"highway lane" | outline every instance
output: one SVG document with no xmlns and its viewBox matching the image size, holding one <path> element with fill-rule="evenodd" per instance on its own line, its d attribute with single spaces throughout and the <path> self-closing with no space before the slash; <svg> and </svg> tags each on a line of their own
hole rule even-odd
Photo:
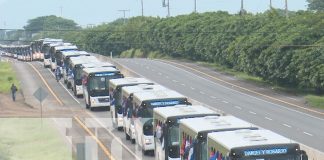
<svg viewBox="0 0 324 160">
<path fill-rule="evenodd" d="M 259 97 L 252 96 L 221 85 L 215 81 L 212 81 L 201 77 L 177 67 L 158 61 L 146 59 L 115 59 L 115 61 L 133 71 L 156 82 L 166 86 L 207 105 L 221 110 L 264 128 L 269 129 L 294 140 L 324 152 L 324 134 L 322 134 L 324 127 L 323 123 L 324 119 L 307 114 L 290 108 L 285 106 L 264 100 Z"/>
<path fill-rule="evenodd" d="M 43 68 L 42 63 L 36 62 L 32 62 L 33 66 L 38 70 L 47 82 L 54 92 L 59 98 L 63 102 L 64 106 L 57 106 L 57 109 L 65 108 L 66 111 L 72 114 L 77 116 L 81 116 L 79 110 L 81 110 L 88 115 L 84 120 L 86 124 L 90 128 L 98 128 L 95 131 L 99 139 L 104 139 L 110 142 L 104 143 L 107 147 L 116 151 L 116 152 L 112 154 L 119 159 L 135 159 L 135 155 L 139 158 L 137 159 L 151 160 L 155 158 L 151 156 L 143 156 L 141 151 L 137 146 L 132 144 L 125 139 L 125 133 L 118 131 L 112 127 L 110 112 L 100 109 L 96 111 L 92 112 L 86 109 L 85 108 L 85 104 L 83 98 L 75 98 L 72 91 L 66 88 L 62 80 L 58 83 L 55 79 L 53 74 L 50 70 Z M 126 147 L 127 149 L 123 148 L 121 153 L 118 149 L 123 147 Z M 34 74 L 33 71 L 29 70 L 30 74 Z M 116 142 L 112 144 L 112 140 Z M 123 157 L 119 158 L 118 157 Z"/>
</svg>

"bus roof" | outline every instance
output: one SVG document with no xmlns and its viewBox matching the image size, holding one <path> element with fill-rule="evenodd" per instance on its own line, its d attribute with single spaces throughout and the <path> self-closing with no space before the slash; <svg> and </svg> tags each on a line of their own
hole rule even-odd
<svg viewBox="0 0 324 160">
<path fill-rule="evenodd" d="M 62 55 L 65 57 L 72 56 L 79 56 L 80 54 L 76 52 L 70 51 L 65 51 L 63 53 L 62 51 Z"/>
<path fill-rule="evenodd" d="M 252 124 L 242 120 L 233 116 L 210 116 L 206 117 L 194 118 L 184 119 L 180 120 L 180 126 L 183 126 L 183 128 L 186 128 L 196 133 L 197 134 L 201 132 L 206 132 L 228 129 L 240 128 L 257 127 Z"/>
<path fill-rule="evenodd" d="M 193 106 L 187 105 L 175 105 L 177 106 L 167 107 L 154 108 L 154 114 L 156 114 L 163 118 L 165 120 L 169 119 L 167 118 L 179 117 L 183 117 L 195 115 L 204 115 L 204 114 L 208 115 L 215 114 L 215 116 L 219 115 L 221 114 L 218 114 L 214 111 L 210 109 L 200 105 L 191 105 Z"/>
<path fill-rule="evenodd" d="M 96 67 L 94 68 L 84 68 L 83 71 L 88 74 L 102 72 L 118 72 L 120 71 L 115 68 L 109 67 Z"/>
<path fill-rule="evenodd" d="M 267 130 L 235 130 L 237 131 L 216 132 L 208 134 L 208 140 L 211 140 L 216 142 L 224 147 L 229 150 L 233 148 L 239 147 L 256 146 L 262 145 L 277 144 L 285 144 L 294 143 L 293 141 L 289 139 L 271 131 Z"/>
<path fill-rule="evenodd" d="M 140 92 L 156 90 L 167 90 L 167 88 L 161 85 L 157 85 L 143 84 L 139 84 L 141 85 L 131 86 L 126 86 L 122 88 L 122 94 L 126 96 L 128 96 L 133 93 Z"/>
<path fill-rule="evenodd" d="M 158 100 L 162 99 L 179 98 L 186 98 L 185 96 L 173 90 L 157 90 L 159 91 L 154 91 L 140 92 L 134 93 L 134 100 L 136 100 L 142 102 L 148 100 Z"/>
<path fill-rule="evenodd" d="M 61 46 L 57 46 L 56 45 L 55 50 L 61 51 L 59 50 L 73 49 L 78 49 L 77 46 L 71 46 L 59 45 Z"/>
<path fill-rule="evenodd" d="M 99 62 L 99 61 L 96 57 L 92 56 L 80 56 L 76 57 L 72 57 L 70 58 L 71 64 L 76 65 L 81 64 L 85 64 L 91 62 L 95 62 L 95 61 Z M 94 63 L 93 65 L 92 63 L 91 67 L 95 67 Z"/>
<path fill-rule="evenodd" d="M 109 82 L 111 87 L 115 89 L 116 88 L 119 86 L 127 86 L 139 84 L 152 84 L 154 83 L 144 78 L 137 78 L 131 77 L 127 77 L 125 78 L 117 79 L 113 79 Z"/>
</svg>

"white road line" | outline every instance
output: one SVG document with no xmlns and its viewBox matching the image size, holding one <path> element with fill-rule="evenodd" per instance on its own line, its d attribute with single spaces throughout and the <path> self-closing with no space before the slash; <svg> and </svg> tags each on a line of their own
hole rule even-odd
<svg viewBox="0 0 324 160">
<path fill-rule="evenodd" d="M 205 94 L 205 93 L 201 91 L 200 90 L 200 94 L 206 95 Z"/>
<path fill-rule="evenodd" d="M 215 99 L 218 97 L 212 96 L 210 96 L 210 98 Z"/>
<path fill-rule="evenodd" d="M 256 115 L 256 113 L 251 111 L 248 112 L 255 115 Z"/>
<path fill-rule="evenodd" d="M 236 108 L 240 110 L 242 109 L 242 108 L 238 106 L 233 106 Z"/>
<path fill-rule="evenodd" d="M 169 79 L 169 76 L 164 77 L 168 79 Z"/>
<path fill-rule="evenodd" d="M 224 101 L 221 102 L 228 104 L 230 102 Z"/>
<path fill-rule="evenodd" d="M 292 100 L 297 101 L 297 99 L 291 97 L 287 97 L 287 98 Z"/>
<path fill-rule="evenodd" d="M 149 69 L 148 65 L 146 68 L 147 69 Z"/>
<path fill-rule="evenodd" d="M 69 91 L 61 82 L 59 82 L 60 84 L 67 92 L 78 104 L 81 104 Z M 48 67 L 48 71 L 51 73 L 54 78 L 55 78 L 55 76 L 53 72 L 51 72 L 51 71 Z"/>
<path fill-rule="evenodd" d="M 181 85 L 184 86 L 186 85 L 182 83 Z"/>
<path fill-rule="evenodd" d="M 265 119 L 272 121 L 274 119 L 268 118 L 270 117 L 265 117 Z"/>
<path fill-rule="evenodd" d="M 171 80 L 176 83 L 179 81 L 175 80 Z"/>
<path fill-rule="evenodd" d="M 162 75 L 162 73 L 160 72 L 157 74 Z"/>
<path fill-rule="evenodd" d="M 302 132 L 305 134 L 309 136 L 313 136 L 313 135 L 307 132 Z"/>
<path fill-rule="evenodd" d="M 195 90 L 195 88 L 193 87 L 189 87 L 192 89 L 190 90 Z"/>
<path fill-rule="evenodd" d="M 291 128 L 291 126 L 286 124 L 282 124 L 285 126 L 289 128 Z"/>
</svg>

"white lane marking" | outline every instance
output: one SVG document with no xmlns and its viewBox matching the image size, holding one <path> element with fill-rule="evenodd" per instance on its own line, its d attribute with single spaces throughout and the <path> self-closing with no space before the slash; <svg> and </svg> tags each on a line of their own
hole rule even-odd
<svg viewBox="0 0 324 160">
<path fill-rule="evenodd" d="M 265 119 L 272 121 L 274 119 L 268 118 L 270 117 L 265 117 Z"/>
<path fill-rule="evenodd" d="M 160 72 L 157 74 L 162 75 L 162 73 Z"/>
<path fill-rule="evenodd" d="M 169 76 L 164 77 L 168 79 L 169 79 Z"/>
<path fill-rule="evenodd" d="M 149 69 L 148 65 L 146 68 L 147 69 Z"/>
<path fill-rule="evenodd" d="M 317 117 L 294 109 L 289 108 L 285 106 L 268 101 L 255 96 L 250 95 L 246 93 L 233 89 L 232 89 L 228 87 L 215 82 L 206 78 L 202 77 L 198 75 L 188 71 L 184 69 L 168 63 L 162 61 L 156 60 L 154 61 L 159 62 L 172 67 L 175 68 L 176 68 L 182 71 L 192 75 L 196 77 L 204 80 L 214 84 L 218 86 L 229 90 L 246 96 L 265 102 L 269 104 L 275 105 L 276 106 L 281 107 L 282 111 L 284 109 L 291 111 L 308 116 L 309 117 L 323 121 L 324 121 L 324 119 L 322 118 Z"/>
<path fill-rule="evenodd" d="M 256 115 L 256 113 L 251 111 L 248 112 L 255 115 Z"/>
<path fill-rule="evenodd" d="M 181 85 L 184 86 L 186 85 L 182 83 Z"/>
<path fill-rule="evenodd" d="M 298 100 L 296 98 L 288 97 L 286 98 L 296 101 Z"/>
<path fill-rule="evenodd" d="M 287 124 L 282 124 L 282 125 L 287 127 L 290 128 L 291 128 L 291 126 Z"/>
<path fill-rule="evenodd" d="M 154 72 L 156 70 L 152 69 L 150 69 Z"/>
<path fill-rule="evenodd" d="M 200 94 L 206 95 L 205 94 L 205 93 L 201 91 L 200 90 Z"/>
<path fill-rule="evenodd" d="M 243 109 L 241 107 L 237 106 L 234 107 L 240 110 Z"/>
<path fill-rule="evenodd" d="M 193 87 L 189 87 L 192 89 L 190 90 L 195 90 L 195 88 Z"/>
<path fill-rule="evenodd" d="M 179 81 L 175 80 L 171 80 L 176 83 Z"/>
<path fill-rule="evenodd" d="M 60 85 L 68 92 L 68 94 L 79 104 L 81 104 L 69 91 L 59 80 Z M 52 71 L 48 68 L 47 70 L 51 73 L 54 78 L 55 78 L 55 76 L 53 72 L 50 72 Z"/>
<path fill-rule="evenodd" d="M 223 103 L 228 104 L 230 102 L 224 101 L 222 101 Z"/>
<path fill-rule="evenodd" d="M 212 96 L 210 96 L 210 98 L 215 99 L 218 97 Z"/>
<path fill-rule="evenodd" d="M 313 136 L 313 135 L 307 132 L 302 132 L 305 134 L 309 136 Z"/>
</svg>

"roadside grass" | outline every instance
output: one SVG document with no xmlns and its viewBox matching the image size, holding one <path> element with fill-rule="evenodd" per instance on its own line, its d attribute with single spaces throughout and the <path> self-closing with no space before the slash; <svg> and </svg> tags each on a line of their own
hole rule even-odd
<svg viewBox="0 0 324 160">
<path fill-rule="evenodd" d="M 150 58 L 155 59 L 153 58 L 160 59 L 170 59 L 172 58 L 166 55 L 164 55 L 159 52 L 155 51 L 147 53 L 142 52 L 140 49 L 131 49 L 126 51 L 125 51 L 121 53 L 119 57 L 122 58 Z"/>
<path fill-rule="evenodd" d="M 320 108 L 320 109 L 324 109 L 324 96 L 306 95 L 308 96 L 305 96 L 306 101 L 313 107 Z"/>
<path fill-rule="evenodd" d="M 41 120 L 38 118 L 0 118 L 0 138 L 1 136 L 0 143 L 0 155 L 0 159 L 4 158 L 9 160 L 45 160 L 72 160 L 72 154 L 68 149 L 57 131 L 51 125 L 48 119 L 43 119 L 43 125 L 41 128 Z M 3 147 L 7 150 L 2 150 Z"/>
<path fill-rule="evenodd" d="M 8 93 L 10 92 L 10 88 L 13 82 L 16 86 L 17 86 L 18 90 L 20 85 L 16 77 L 16 75 L 10 63 L 8 62 L 0 62 L 0 93 Z"/>
</svg>

